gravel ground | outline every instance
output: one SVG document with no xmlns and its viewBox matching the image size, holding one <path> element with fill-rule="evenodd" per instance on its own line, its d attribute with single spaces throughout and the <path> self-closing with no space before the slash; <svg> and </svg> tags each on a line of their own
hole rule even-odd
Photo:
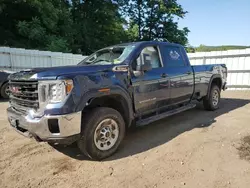
<svg viewBox="0 0 250 188">
<path fill-rule="evenodd" d="M 170 188 L 174 187 L 207 188 L 249 188 L 250 180 L 250 91 L 227 91 L 222 94 L 221 108 L 215 112 L 210 112 L 204 111 L 202 105 L 198 105 L 197 108 L 165 119 L 141 128 L 135 130 L 128 133 L 119 151 L 113 156 L 101 162 L 92 161 L 81 155 L 75 145 L 68 147 L 59 146 L 53 147 L 45 143 L 38 143 L 35 141 L 24 137 L 15 132 L 8 124 L 6 114 L 7 102 L 0 102 L 0 146 L 1 150 L 0 157 L 0 187 L 5 188 L 52 187 L 68 188 L 81 187 L 107 187 L 111 188 L 130 187 L 155 187 Z"/>
</svg>

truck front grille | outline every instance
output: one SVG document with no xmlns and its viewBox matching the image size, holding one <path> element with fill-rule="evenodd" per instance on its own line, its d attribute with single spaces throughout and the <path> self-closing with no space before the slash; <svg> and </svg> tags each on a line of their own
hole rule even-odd
<svg viewBox="0 0 250 188">
<path fill-rule="evenodd" d="M 31 109 L 35 109 L 36 111 L 39 107 L 38 92 L 38 82 L 36 81 L 9 81 L 10 99 L 10 105 L 14 107 L 15 109 L 20 111 L 23 112 L 27 112 L 27 110 Z"/>
</svg>

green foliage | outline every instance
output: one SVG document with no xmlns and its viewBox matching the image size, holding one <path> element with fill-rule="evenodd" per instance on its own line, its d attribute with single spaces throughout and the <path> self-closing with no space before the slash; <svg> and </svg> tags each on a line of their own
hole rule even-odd
<svg viewBox="0 0 250 188">
<path fill-rule="evenodd" d="M 189 53 L 195 53 L 195 48 L 190 46 L 189 46 L 187 47 L 186 48 L 186 52 Z"/>
<path fill-rule="evenodd" d="M 53 37 L 51 37 L 50 43 L 47 44 L 46 49 L 47 50 L 57 52 L 70 52 L 69 48 L 69 44 L 68 43 L 65 39 Z"/>
<path fill-rule="evenodd" d="M 168 41 L 178 43 L 185 45 L 189 42 L 188 41 L 187 36 L 189 32 L 188 28 L 179 29 L 177 22 L 174 20 L 184 17 L 187 12 L 183 10 L 183 8 L 178 4 L 176 0 L 132 0 L 119 1 L 121 5 L 121 10 L 124 16 L 125 17 L 129 18 L 128 21 L 129 28 L 133 28 L 138 27 L 138 35 L 137 40 L 149 40 Z"/>
<path fill-rule="evenodd" d="M 138 29 L 139 31 L 138 25 L 131 25 L 126 31 L 126 33 L 130 42 L 131 40 L 132 42 L 136 41 L 139 35 Z"/>
<path fill-rule="evenodd" d="M 155 40 L 175 42 L 185 45 L 188 43 L 187 36 L 189 31 L 187 28 L 179 29 L 178 24 L 176 20 L 184 17 L 186 13 L 176 0 L 167 0 L 169 1 L 160 0 L 79 0 L 0 0 L 0 45 L 25 48 L 76 53 L 89 54 L 96 50 L 106 46 L 129 41 L 148 40 Z"/>
<path fill-rule="evenodd" d="M 45 50 L 69 52 L 70 41 L 73 25 L 69 8 L 65 2 L 58 0 L 17 0 L 13 1 L 5 0 L 1 0 L 0 5 L 2 11 L 0 13 L 0 20 L 3 24 L 0 28 L 0 32 L 4 34 L 0 38 L 0 44 L 5 45 L 17 47 L 29 48 Z"/>
<path fill-rule="evenodd" d="M 72 0 L 72 13 L 75 24 L 76 31 L 75 42 L 75 48 L 85 54 L 88 54 L 100 48 L 122 42 L 127 39 L 125 36 L 126 34 L 122 26 L 123 22 L 118 12 L 118 5 L 114 4 L 110 1 L 99 0 L 91 1 L 84 1 L 82 2 L 78 0 Z"/>
<path fill-rule="evenodd" d="M 35 41 L 40 44 L 40 43 L 42 44 L 44 40 L 44 36 L 46 35 L 46 28 L 43 27 L 41 21 L 36 17 L 34 17 L 30 22 L 24 21 L 20 21 L 17 23 L 18 33 L 24 37 L 25 37 L 31 41 Z"/>
<path fill-rule="evenodd" d="M 195 51 L 198 52 L 203 52 L 218 51 L 232 50 L 237 49 L 245 49 L 250 47 L 250 46 L 240 46 L 230 45 L 214 46 L 209 46 L 203 45 L 201 44 L 200 46 L 195 48 Z"/>
</svg>

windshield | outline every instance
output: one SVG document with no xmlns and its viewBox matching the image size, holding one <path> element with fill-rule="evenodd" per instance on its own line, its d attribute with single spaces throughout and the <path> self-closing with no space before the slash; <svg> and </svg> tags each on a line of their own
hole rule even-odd
<svg viewBox="0 0 250 188">
<path fill-rule="evenodd" d="M 127 58 L 134 48 L 136 46 L 132 45 L 128 45 L 126 46 L 115 46 L 108 48 L 100 50 L 91 55 L 79 63 L 78 65 L 103 65 L 114 64 L 118 64 L 122 62 Z"/>
</svg>

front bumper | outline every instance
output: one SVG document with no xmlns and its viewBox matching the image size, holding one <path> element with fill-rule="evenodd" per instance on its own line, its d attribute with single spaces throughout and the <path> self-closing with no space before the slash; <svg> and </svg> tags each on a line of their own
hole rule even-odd
<svg viewBox="0 0 250 188">
<path fill-rule="evenodd" d="M 51 116 L 44 116 L 40 118 L 32 118 L 28 115 L 25 116 L 11 107 L 7 108 L 8 119 L 10 124 L 16 131 L 24 136 L 29 137 L 33 137 L 39 141 L 43 141 L 63 143 L 67 144 L 69 142 L 73 142 L 77 140 L 80 136 L 81 128 L 81 112 L 71 114 Z M 63 141 L 68 140 L 65 142 Z"/>
</svg>

